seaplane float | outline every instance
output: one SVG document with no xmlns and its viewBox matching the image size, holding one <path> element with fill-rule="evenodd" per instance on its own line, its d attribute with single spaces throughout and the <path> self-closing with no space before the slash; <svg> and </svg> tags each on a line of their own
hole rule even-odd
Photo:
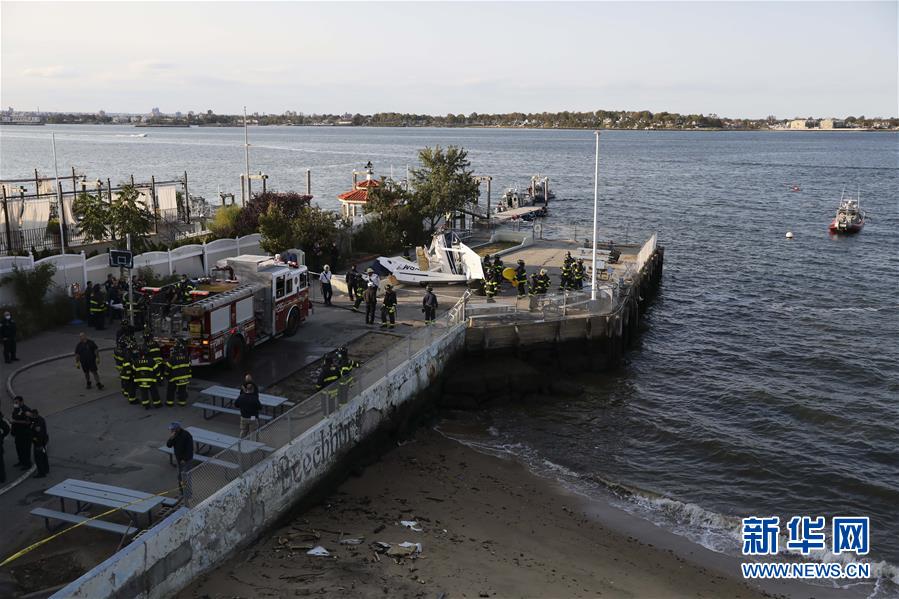
<svg viewBox="0 0 899 599">
<path fill-rule="evenodd" d="M 456 234 L 450 231 L 435 233 L 428 248 L 423 248 L 422 264 L 417 263 L 403 257 L 378 257 L 372 267 L 379 276 L 393 275 L 399 282 L 419 285 L 438 284 L 465 284 L 484 279 L 484 274 L 480 256 L 462 242 Z"/>
</svg>

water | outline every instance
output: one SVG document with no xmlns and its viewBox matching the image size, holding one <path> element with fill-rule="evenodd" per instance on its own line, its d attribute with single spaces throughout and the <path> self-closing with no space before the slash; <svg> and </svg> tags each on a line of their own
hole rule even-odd
<svg viewBox="0 0 899 599">
<path fill-rule="evenodd" d="M 623 502 L 634 510 L 708 546 L 731 553 L 739 546 L 733 535 L 738 518 L 749 515 L 869 515 L 872 520 L 872 559 L 899 565 L 899 303 L 897 286 L 899 265 L 899 136 L 894 133 L 852 133 L 606 132 L 602 134 L 601 238 L 633 239 L 657 229 L 667 253 L 661 294 L 646 316 L 644 333 L 622 369 L 610 375 L 578 377 L 589 391 L 581 400 L 526 409 L 508 408 L 495 412 L 496 443 L 592 492 L 608 491 L 611 482 L 631 490 Z M 457 144 L 468 148 L 476 173 L 492 175 L 495 194 L 508 185 L 524 186 L 532 173 L 548 175 L 557 194 L 546 228 L 589 225 L 592 207 L 593 135 L 587 131 L 289 128 L 251 128 L 252 168 L 269 173 L 272 188 L 303 190 L 306 168 L 313 169 L 313 192 L 321 206 L 336 207 L 335 195 L 349 188 L 352 169 L 372 160 L 378 173 L 401 175 L 421 146 Z M 219 189 L 236 192 L 243 165 L 242 129 L 150 129 L 62 126 L 0 129 L 0 172 L 4 176 L 25 176 L 35 168 L 51 173 L 49 131 L 56 130 L 61 168 L 75 166 L 90 176 L 166 178 L 188 170 L 192 192 L 215 198 Z M 870 220 L 861 235 L 831 238 L 825 230 L 843 189 L 859 189 Z M 117 137 L 147 131 L 148 138 Z"/>
</svg>

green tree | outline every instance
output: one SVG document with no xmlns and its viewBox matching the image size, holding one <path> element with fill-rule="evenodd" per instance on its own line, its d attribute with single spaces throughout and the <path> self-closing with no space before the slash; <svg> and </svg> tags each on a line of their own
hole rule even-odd
<svg viewBox="0 0 899 599">
<path fill-rule="evenodd" d="M 294 223 L 287 216 L 281 207 L 274 203 L 269 205 L 267 211 L 259 216 L 258 225 L 262 237 L 261 246 L 266 252 L 273 254 L 294 247 L 296 240 Z"/>
<path fill-rule="evenodd" d="M 410 202 L 412 211 L 428 222 L 428 232 L 432 234 L 435 230 L 438 223 L 446 214 L 462 208 L 468 203 L 476 201 L 478 194 L 478 183 L 473 177 L 466 151 L 460 147 L 448 146 L 445 151 L 438 145 L 434 148 L 425 148 L 419 152 L 420 168 L 412 169 L 412 179 L 413 191 Z"/>
<path fill-rule="evenodd" d="M 142 247 L 146 236 L 154 229 L 154 216 L 140 200 L 140 192 L 133 186 L 128 184 L 123 186 L 113 199 L 110 208 L 110 218 L 109 222 L 111 231 L 120 238 L 124 238 L 129 232 L 132 236 L 133 244 L 138 248 Z"/>
<path fill-rule="evenodd" d="M 209 226 L 210 231 L 219 238 L 230 237 L 235 237 L 237 234 L 237 224 L 240 217 L 241 207 L 234 205 L 220 206 L 215 212 L 214 216 Z"/>
<path fill-rule="evenodd" d="M 0 285 L 10 285 L 20 310 L 36 316 L 41 312 L 47 293 L 53 284 L 53 279 L 56 269 L 52 264 L 44 263 L 36 265 L 33 269 L 20 269 L 14 265 L 12 273 L 5 276 L 0 281 Z"/>
<path fill-rule="evenodd" d="M 100 241 L 108 238 L 110 230 L 110 205 L 102 199 L 99 194 L 95 195 L 83 192 L 76 197 L 73 203 L 73 211 L 78 218 L 78 229 L 87 241 Z"/>
<path fill-rule="evenodd" d="M 336 241 L 338 230 L 339 215 L 331 211 L 324 210 L 317 206 L 305 206 L 299 209 L 299 213 L 292 218 L 283 207 L 273 203 L 259 218 L 259 230 L 262 236 L 262 246 L 267 252 L 276 253 L 291 248 L 300 248 L 310 256 L 317 243 L 322 248 L 329 246 L 332 241 Z"/>
</svg>

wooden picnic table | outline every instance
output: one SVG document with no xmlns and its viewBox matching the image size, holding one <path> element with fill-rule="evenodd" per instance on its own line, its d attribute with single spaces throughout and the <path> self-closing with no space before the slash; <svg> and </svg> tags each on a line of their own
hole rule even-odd
<svg viewBox="0 0 899 599">
<path fill-rule="evenodd" d="M 240 390 L 236 388 L 225 387 L 219 385 L 215 385 L 202 390 L 201 394 L 210 397 L 214 406 L 220 400 L 222 407 L 231 407 L 240 394 Z M 285 397 L 262 393 L 260 393 L 259 398 L 261 405 L 265 408 L 270 408 L 273 414 L 277 409 L 282 413 L 286 408 L 295 405 Z"/>
<path fill-rule="evenodd" d="M 207 451 L 212 448 L 228 449 L 237 451 L 242 454 L 247 454 L 259 451 L 271 452 L 275 449 L 268 446 L 263 443 L 219 433 L 196 427 L 191 426 L 186 429 L 192 436 L 195 444 L 197 453 L 203 454 L 202 447 L 207 446 Z"/>
<path fill-rule="evenodd" d="M 111 508 L 118 508 L 130 514 L 133 522 L 133 515 L 148 514 L 148 524 L 152 524 L 152 510 L 161 504 L 174 505 L 176 500 L 136 490 L 75 479 L 68 479 L 46 490 L 45 494 L 60 498 L 61 512 L 66 512 L 66 499 L 75 501 L 76 514 L 86 510 L 89 505 L 98 505 Z"/>
</svg>

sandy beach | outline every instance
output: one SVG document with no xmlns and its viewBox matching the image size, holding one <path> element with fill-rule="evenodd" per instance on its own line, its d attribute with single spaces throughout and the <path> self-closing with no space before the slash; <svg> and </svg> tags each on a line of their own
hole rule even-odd
<svg viewBox="0 0 899 599">
<path fill-rule="evenodd" d="M 365 469 L 360 476 L 349 479 L 323 501 L 268 534 L 219 569 L 201 578 L 178 596 L 188 598 L 304 596 L 403 597 L 757 597 L 766 595 L 735 578 L 684 557 L 673 549 L 648 543 L 603 525 L 581 497 L 566 493 L 559 485 L 536 476 L 514 461 L 482 454 L 432 429 L 420 429 L 413 438 Z M 421 543 L 420 555 L 392 556 L 401 542 Z M 329 557 L 312 557 L 305 552 L 318 545 L 327 549 Z M 401 521 L 414 521 L 420 532 L 403 526 Z M 378 541 L 392 546 L 389 550 L 372 545 Z"/>
</svg>

